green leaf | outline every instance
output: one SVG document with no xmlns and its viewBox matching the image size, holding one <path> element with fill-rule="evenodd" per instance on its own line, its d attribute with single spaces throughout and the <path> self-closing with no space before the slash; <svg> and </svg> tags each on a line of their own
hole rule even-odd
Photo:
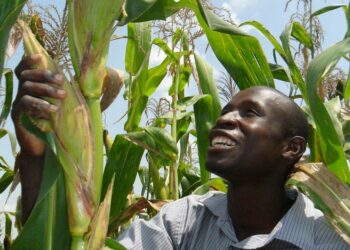
<svg viewBox="0 0 350 250">
<path fill-rule="evenodd" d="M 289 68 L 291 77 L 292 77 L 292 83 L 296 84 L 300 90 L 306 102 L 307 101 L 306 86 L 305 82 L 301 73 L 294 59 L 294 56 L 291 51 L 290 46 L 290 38 L 293 31 L 293 24 L 289 24 L 285 29 L 280 36 L 284 53 L 282 57 L 287 64 Z"/>
<path fill-rule="evenodd" d="M 129 22 L 141 22 L 153 20 L 165 20 L 169 16 L 173 14 L 183 7 L 189 4 L 193 0 L 181 0 L 177 1 L 171 0 L 140 0 L 135 4 L 134 0 L 127 0 L 125 4 L 125 9 L 127 16 L 123 18 L 117 25 L 124 25 Z"/>
<path fill-rule="evenodd" d="M 180 138 L 180 148 L 179 161 L 180 165 L 183 161 L 186 154 L 189 141 L 189 132 L 184 133 L 181 137 L 177 137 Z"/>
<path fill-rule="evenodd" d="M 346 8 L 347 6 L 343 4 L 338 4 L 340 5 L 329 5 L 316 11 L 312 13 L 311 17 L 317 16 L 328 12 L 339 8 Z"/>
<path fill-rule="evenodd" d="M 186 133 L 192 121 L 192 120 L 191 116 L 186 116 L 181 119 L 177 120 L 177 126 L 176 124 L 177 132 L 177 138 L 178 142 L 182 136 Z"/>
<path fill-rule="evenodd" d="M 13 0 L 9 1 L 2 1 L 0 5 L 0 21 L 1 19 L 0 28 L 0 81 L 2 75 L 6 49 L 11 29 L 15 22 L 16 22 L 17 18 L 23 7 L 26 2 L 26 0 Z"/>
<path fill-rule="evenodd" d="M 282 47 L 274 36 L 260 23 L 256 21 L 249 21 L 242 24 L 243 25 L 250 25 L 254 27 L 260 31 L 271 43 L 274 47 L 274 53 L 277 52 L 287 64 L 289 68 L 289 71 L 286 70 L 277 66 L 277 68 L 270 63 L 270 68 L 275 79 L 281 80 L 293 83 L 297 85 L 301 91 L 304 97 L 306 97 L 306 90 L 304 81 L 301 73 L 294 60 L 294 58 L 290 49 L 290 36 L 292 36 L 296 39 L 304 44 L 308 47 L 312 48 L 312 41 L 308 33 L 300 25 L 293 23 L 286 27 L 286 28 L 281 35 L 280 38 L 282 42 Z"/>
<path fill-rule="evenodd" d="M 292 77 L 288 68 L 278 65 L 274 64 L 270 64 L 270 68 L 273 75 L 274 79 L 276 79 L 287 82 L 293 83 L 293 81 Z"/>
<path fill-rule="evenodd" d="M 265 28 L 265 26 L 259 22 L 257 21 L 247 21 L 240 24 L 240 26 L 242 26 L 249 25 L 254 27 L 262 33 L 271 43 L 274 47 L 277 52 L 283 57 L 285 57 L 284 55 L 284 51 L 282 47 L 277 40 L 270 32 L 269 30 Z"/>
<path fill-rule="evenodd" d="M 197 134 L 197 140 L 198 154 L 200 166 L 201 178 L 203 184 L 207 182 L 210 177 L 210 173 L 206 169 L 205 165 L 207 152 L 209 145 L 209 135 L 210 131 L 213 126 L 216 119 L 215 112 L 213 109 L 213 101 L 211 96 L 207 96 L 200 100 L 194 105 L 195 121 L 196 128 Z"/>
<path fill-rule="evenodd" d="M 177 103 L 177 107 L 179 111 L 184 111 L 189 107 L 193 105 L 199 101 L 201 99 L 209 95 L 197 95 L 195 96 L 189 96 L 179 99 Z"/>
<path fill-rule="evenodd" d="M 267 60 L 258 40 L 254 37 L 248 35 L 234 26 L 223 21 L 209 10 L 201 6 L 200 0 L 196 0 L 200 9 L 194 9 L 199 23 L 203 29 L 216 56 L 230 74 L 241 90 L 252 86 L 261 85 L 274 86 L 273 77 L 268 64 Z"/>
<path fill-rule="evenodd" d="M 106 238 L 105 242 L 105 246 L 111 248 L 109 249 L 118 250 L 126 250 L 126 248 L 121 244 L 115 240 L 111 238 Z"/>
<path fill-rule="evenodd" d="M 64 179 L 62 171 L 56 158 L 52 152 L 49 149 L 46 154 L 43 176 L 42 180 L 43 180 L 37 200 L 37 201 L 28 219 L 19 235 L 14 242 L 12 250 L 30 250 L 34 249 L 41 250 L 53 250 L 70 249 L 70 236 L 68 226 L 68 219 L 64 183 Z"/>
<path fill-rule="evenodd" d="M 207 171 L 205 166 L 207 150 L 209 145 L 209 133 L 216 120 L 219 116 L 221 111 L 221 106 L 215 83 L 211 66 L 204 61 L 199 55 L 195 54 L 195 58 L 196 66 L 200 82 L 200 84 L 203 94 L 207 94 L 208 96 L 201 99 L 195 103 L 194 107 L 196 128 L 197 132 L 197 142 L 201 175 L 202 183 L 206 183 L 210 177 L 210 173 Z"/>
<path fill-rule="evenodd" d="M 167 58 L 165 58 L 161 64 L 148 70 L 148 75 L 147 80 L 143 89 L 143 94 L 148 97 L 151 96 L 163 80 L 165 77 L 167 73 L 167 69 L 170 62 L 170 60 L 167 56 Z"/>
<path fill-rule="evenodd" d="M 176 144 L 167 130 L 161 128 L 153 127 L 145 127 L 144 131 L 128 133 L 129 134 L 124 135 L 124 138 L 144 148 L 165 159 L 172 161 L 176 161 L 178 152 Z"/>
<path fill-rule="evenodd" d="M 11 238 L 12 224 L 12 222 L 8 213 L 5 213 L 5 235 L 10 238 Z"/>
<path fill-rule="evenodd" d="M 227 192 L 227 186 L 221 178 L 215 178 L 208 181 L 208 182 L 200 186 L 194 191 L 193 190 L 193 194 L 200 195 L 206 194 L 206 193 L 210 191 L 211 188 L 219 191 L 226 192 Z"/>
<path fill-rule="evenodd" d="M 115 176 L 115 183 L 114 181 L 112 200 L 111 204 L 110 217 L 114 217 L 120 213 L 124 207 L 128 194 L 131 190 L 133 186 L 141 160 L 144 150 L 144 149 L 126 140 L 121 135 L 117 135 L 113 143 L 112 147 L 108 156 L 103 178 L 102 197 L 104 197 L 107 191 L 108 186 L 114 174 Z"/>
<path fill-rule="evenodd" d="M 128 40 L 126 49 L 125 64 L 125 69 L 128 73 L 135 76 L 140 69 L 144 61 L 147 56 L 147 52 L 149 51 L 151 44 L 151 23 L 147 22 L 148 23 L 132 23 L 128 24 Z"/>
<path fill-rule="evenodd" d="M 12 103 L 13 89 L 13 72 L 11 71 L 9 71 L 5 73 L 6 84 L 5 99 L 2 110 L 0 114 L 0 127 L 3 127 L 10 112 Z"/>
<path fill-rule="evenodd" d="M 10 170 L 8 170 L 1 176 L 0 181 L 0 194 L 5 191 L 8 186 L 12 183 L 14 176 L 14 175 L 13 171 L 9 169 Z"/>
<path fill-rule="evenodd" d="M 211 95 L 213 102 L 214 118 L 216 119 L 219 115 L 221 111 L 221 107 L 220 100 L 214 78 L 213 71 L 212 67 L 204 60 L 199 55 L 195 53 L 195 61 L 201 88 L 203 94 Z"/>
<path fill-rule="evenodd" d="M 170 61 L 167 57 L 161 64 L 155 67 L 148 70 L 147 68 L 141 70 L 144 71 L 137 77 L 136 77 L 132 83 L 131 91 L 132 95 L 130 102 L 130 105 L 128 113 L 128 118 L 125 124 L 125 130 L 129 132 L 133 131 L 137 129 L 141 120 L 142 114 L 146 106 L 148 101 L 148 97 L 153 94 L 156 89 L 160 84 L 166 75 L 168 65 Z"/>
<path fill-rule="evenodd" d="M 332 172 L 341 180 L 349 184 L 350 184 L 350 173 L 345 155 L 343 149 L 341 141 L 333 124 L 332 120 L 320 98 L 319 98 L 317 89 L 324 76 L 332 70 L 343 55 L 350 52 L 350 37 L 340 42 L 325 50 L 312 61 L 308 70 L 306 78 L 307 86 L 307 92 L 309 100 L 309 104 L 316 126 L 318 134 L 320 138 L 320 144 L 323 157 L 325 163 Z"/>
<path fill-rule="evenodd" d="M 313 44 L 312 39 L 310 35 L 301 24 L 297 22 L 293 22 L 292 25 L 292 30 L 291 35 L 302 44 L 308 48 L 312 50 L 313 48 Z"/>
</svg>

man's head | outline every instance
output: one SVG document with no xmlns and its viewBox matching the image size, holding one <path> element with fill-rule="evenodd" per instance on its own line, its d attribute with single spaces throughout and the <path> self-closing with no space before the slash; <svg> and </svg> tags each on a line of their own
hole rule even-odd
<svg viewBox="0 0 350 250">
<path fill-rule="evenodd" d="M 224 107 L 221 114 L 211 132 L 210 137 L 210 144 L 207 157 L 207 169 L 212 172 L 229 180 L 235 180 L 236 178 L 257 177 L 261 177 L 272 174 L 283 177 L 287 175 L 293 165 L 299 160 L 306 148 L 307 134 L 308 127 L 306 118 L 300 108 L 291 100 L 277 90 L 265 87 L 254 87 L 240 92 Z"/>
</svg>

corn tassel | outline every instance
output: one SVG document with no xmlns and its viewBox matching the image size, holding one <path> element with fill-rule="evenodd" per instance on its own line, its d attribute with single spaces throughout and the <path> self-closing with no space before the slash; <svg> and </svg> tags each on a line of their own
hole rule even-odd
<svg viewBox="0 0 350 250">
<path fill-rule="evenodd" d="M 66 78 L 64 84 L 64 89 L 67 93 L 66 97 L 63 101 L 59 101 L 47 98 L 46 101 L 60 105 L 60 110 L 50 116 L 49 121 L 45 121 L 43 126 L 41 121 L 35 121 L 39 128 L 44 128 L 45 132 L 51 131 L 50 135 L 53 136 L 56 148 L 56 154 L 63 168 L 66 179 L 66 194 L 70 232 L 72 236 L 73 245 L 84 245 L 83 236 L 88 230 L 89 225 L 95 210 L 95 205 L 92 198 L 92 183 L 94 182 L 93 167 L 93 160 L 94 144 L 92 135 L 91 120 L 87 105 L 76 84 L 70 84 Z M 19 23 L 22 28 L 25 50 L 26 55 L 40 54 L 42 59 L 37 68 L 42 69 L 47 69 L 54 73 L 62 73 L 59 68 L 36 39 L 28 27 L 22 22 Z"/>
<path fill-rule="evenodd" d="M 296 187 L 306 194 L 323 213 L 328 221 L 339 235 L 350 245 L 350 189 L 336 177 L 321 163 L 305 163 L 303 164 L 298 164 L 286 184 L 287 188 Z"/>
</svg>

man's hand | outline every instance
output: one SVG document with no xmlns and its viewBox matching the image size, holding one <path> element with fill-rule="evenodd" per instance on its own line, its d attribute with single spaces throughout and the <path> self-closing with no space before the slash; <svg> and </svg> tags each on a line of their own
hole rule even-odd
<svg viewBox="0 0 350 250">
<path fill-rule="evenodd" d="M 44 143 L 26 130 L 21 124 L 20 119 L 20 114 L 25 113 L 31 116 L 44 119 L 48 119 L 50 113 L 57 112 L 59 107 L 49 103 L 42 98 L 47 97 L 59 99 L 64 99 L 66 94 L 63 89 L 64 77 L 58 74 L 54 75 L 49 70 L 35 69 L 35 66 L 42 60 L 38 54 L 33 56 L 25 57 L 22 60 L 15 70 L 15 73 L 19 81 L 19 85 L 17 95 L 15 101 L 14 101 L 11 115 L 15 126 L 17 138 L 21 148 L 21 153 L 28 156 L 37 157 L 43 156 L 45 149 Z"/>
<path fill-rule="evenodd" d="M 18 91 L 13 105 L 11 114 L 14 124 L 18 141 L 21 148 L 21 153 L 17 156 L 16 163 L 19 168 L 20 172 L 22 191 L 22 222 L 26 221 L 36 201 L 40 188 L 45 156 L 45 144 L 34 135 L 28 132 L 22 125 L 20 119 L 21 113 L 25 113 L 33 117 L 44 119 L 48 119 L 50 114 L 57 111 L 59 107 L 51 104 L 42 98 L 48 97 L 58 99 L 62 99 L 67 95 L 63 89 L 64 79 L 62 75 L 55 75 L 46 70 L 35 69 L 36 65 L 42 60 L 39 55 L 32 56 L 23 58 L 15 70 L 16 75 L 19 80 Z"/>
</svg>

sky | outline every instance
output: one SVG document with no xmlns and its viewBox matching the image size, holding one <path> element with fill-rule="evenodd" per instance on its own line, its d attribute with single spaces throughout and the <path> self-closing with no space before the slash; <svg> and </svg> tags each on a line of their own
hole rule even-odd
<svg viewBox="0 0 350 250">
<path fill-rule="evenodd" d="M 290 19 L 291 14 L 296 10 L 296 4 L 298 0 L 293 0 L 285 13 L 286 0 L 211 0 L 215 5 L 227 8 L 231 13 L 234 20 L 237 24 L 250 20 L 256 20 L 262 23 L 277 39 Z M 319 18 L 324 29 L 324 37 L 325 35 L 323 49 L 343 39 L 346 29 L 346 22 L 343 12 L 339 9 L 324 15 Z M 123 126 L 125 119 L 120 120 L 127 110 L 127 104 L 120 94 L 113 105 L 104 113 L 103 117 L 105 128 L 109 130 L 112 137 L 119 133 L 124 133 Z M 109 66 L 124 70 L 124 55 L 126 40 L 116 40 L 111 43 L 109 52 L 108 63 Z M 199 40 L 196 48 L 201 55 L 213 66 L 215 75 L 224 70 L 210 49 L 206 53 L 205 50 L 207 43 L 204 37 Z M 14 211 L 17 197 L 19 193 L 19 187 L 13 195 L 12 195 L 5 206 L 5 200 L 7 196 L 7 192 L 0 194 L 0 210 Z M 245 30 L 249 33 L 256 36 L 259 40 L 269 60 L 272 61 L 272 48 L 264 37 L 254 29 L 250 28 Z M 13 166 L 14 158 L 10 150 L 8 138 L 2 138 L 0 141 L 0 155 L 4 156 L 9 164 Z M 313 9 L 317 10 L 326 5 L 347 3 L 346 1 L 338 0 L 313 0 Z M 5 61 L 5 67 L 14 68 L 18 63 L 24 51 L 20 47 L 15 55 L 9 60 Z M 153 97 L 158 98 L 165 95 L 169 87 L 170 79 L 168 78 L 162 84 L 156 92 Z M 154 66 L 160 63 L 163 55 L 154 49 L 151 54 L 151 59 L 150 64 Z M 37 0 L 32 3 L 38 3 L 42 5 L 54 4 L 62 9 L 64 5 L 64 0 L 54 1 Z M 5 127 L 13 132 L 13 126 L 9 118 Z M 125 27 L 117 29 L 116 33 L 122 35 L 126 33 Z M 189 94 L 196 94 L 194 89 L 189 88 Z M 279 83 L 279 87 L 283 91 L 284 85 Z"/>
</svg>

